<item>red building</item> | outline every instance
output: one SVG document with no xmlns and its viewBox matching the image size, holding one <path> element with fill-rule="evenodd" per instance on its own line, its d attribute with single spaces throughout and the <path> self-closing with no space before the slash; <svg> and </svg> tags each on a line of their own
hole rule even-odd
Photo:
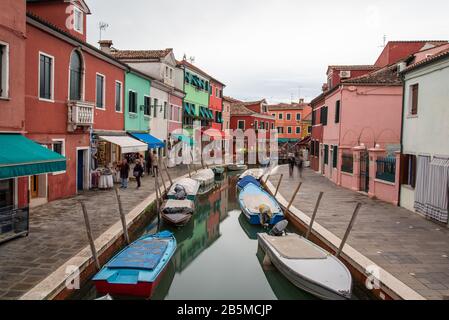
<svg viewBox="0 0 449 320">
<path fill-rule="evenodd" d="M 321 165 L 321 159 L 323 158 L 321 152 L 321 146 L 323 142 L 323 126 L 320 115 L 322 108 L 324 108 L 325 100 L 325 92 L 311 102 L 312 112 L 312 130 L 310 148 L 310 164 L 311 168 L 315 171 L 320 171 L 325 167 Z"/>
<path fill-rule="evenodd" d="M 28 1 L 26 67 L 26 112 L 27 136 L 41 144 L 67 157 L 67 167 L 65 171 L 47 175 L 33 176 L 30 180 L 32 205 L 38 205 L 45 202 L 74 195 L 80 190 L 88 189 L 90 185 L 91 149 L 91 131 L 105 135 L 124 135 L 124 122 L 123 111 L 124 101 L 123 92 L 126 66 L 94 47 L 86 43 L 86 16 L 91 13 L 84 1 Z M 71 20 L 74 23 L 63 23 Z"/>
<path fill-rule="evenodd" d="M 275 129 L 275 119 L 269 112 L 267 103 L 265 99 L 253 102 L 236 102 L 231 105 L 231 110 L 230 127 L 232 130 L 241 129 L 245 131 L 249 129 L 252 129 L 256 130 L 263 129 L 267 130 L 267 139 L 269 136 L 269 131 Z"/>
<path fill-rule="evenodd" d="M 214 116 L 214 120 L 211 125 L 211 129 L 216 129 L 221 131 L 223 128 L 223 90 L 225 85 L 216 80 L 211 78 L 210 83 L 210 92 L 209 105 L 209 109 L 212 110 Z"/>
</svg>

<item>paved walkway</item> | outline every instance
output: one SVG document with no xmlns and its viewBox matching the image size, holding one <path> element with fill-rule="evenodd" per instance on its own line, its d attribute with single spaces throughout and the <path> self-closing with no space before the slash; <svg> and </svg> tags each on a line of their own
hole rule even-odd
<svg viewBox="0 0 449 320">
<path fill-rule="evenodd" d="M 120 220 L 115 193 L 112 189 L 111 191 L 90 191 L 76 197 L 52 202 L 31 210 L 30 217 L 30 233 L 28 237 L 10 241 L 0 246 L 0 299 L 16 299 L 20 297 L 49 275 L 73 256 L 86 247 L 88 243 L 82 211 L 78 201 L 83 199 L 89 212 L 89 216 L 94 238 L 99 236 L 114 224 Z M 124 211 L 128 212 L 154 192 L 154 177 L 143 177 L 142 187 L 137 191 L 135 182 L 130 182 L 128 189 L 120 192 Z M 179 167 L 169 170 L 172 178 L 187 174 L 187 168 Z M 168 180 L 164 173 L 164 179 Z"/>
<path fill-rule="evenodd" d="M 378 200 L 373 200 L 362 194 L 337 186 L 319 174 L 308 169 L 303 172 L 303 184 L 299 193 L 294 202 L 294 206 L 311 217 L 319 192 L 323 190 L 324 194 L 317 217 L 315 221 L 342 239 L 357 202 L 363 204 L 348 242 L 351 246 L 389 272 L 394 276 L 428 299 L 449 299 L 449 229 L 429 221 L 414 213 Z M 284 173 L 284 179 L 280 188 L 280 193 L 289 201 L 300 180 L 297 170 L 293 178 L 288 178 L 288 170 L 287 166 L 282 166 L 278 173 Z M 280 176 L 274 176 L 270 180 L 276 187 Z"/>
</svg>

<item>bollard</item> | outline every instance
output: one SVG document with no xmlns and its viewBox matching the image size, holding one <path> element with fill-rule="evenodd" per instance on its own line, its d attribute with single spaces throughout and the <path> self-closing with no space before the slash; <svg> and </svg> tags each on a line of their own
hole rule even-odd
<svg viewBox="0 0 449 320">
<path fill-rule="evenodd" d="M 86 207 L 84 203 L 80 201 L 84 217 L 86 228 L 88 238 L 93 258 L 94 258 L 95 264 L 98 270 L 102 269 L 101 268 L 97 254 L 91 228 L 87 211 Z"/>
</svg>

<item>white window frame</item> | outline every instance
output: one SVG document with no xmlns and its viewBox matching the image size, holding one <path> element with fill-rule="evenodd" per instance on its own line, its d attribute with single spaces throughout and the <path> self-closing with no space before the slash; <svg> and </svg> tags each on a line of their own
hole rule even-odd
<svg viewBox="0 0 449 320">
<path fill-rule="evenodd" d="M 75 6 L 74 5 L 73 14 L 74 12 L 73 28 L 75 31 L 81 34 L 84 34 L 84 12 L 77 7 Z M 81 21 L 80 22 L 80 29 L 77 29 L 76 18 L 78 15 L 76 14 L 80 14 L 79 16 Z"/>
<path fill-rule="evenodd" d="M 414 82 L 416 83 L 411 83 L 408 88 L 408 96 L 409 94 L 408 101 L 408 111 L 407 118 L 416 118 L 418 117 L 419 109 L 419 93 L 420 83 L 418 82 Z M 413 87 L 416 85 L 418 85 L 418 102 L 417 100 L 418 106 L 418 113 L 416 114 L 412 114 L 413 100 Z"/>
<path fill-rule="evenodd" d="M 39 51 L 38 58 L 38 87 L 37 85 L 38 90 L 37 94 L 39 101 L 41 101 L 53 103 L 55 102 L 54 92 L 55 74 L 55 57 L 51 55 L 41 51 Z M 40 74 L 41 76 L 40 61 L 41 55 L 45 56 L 51 59 L 52 60 L 52 64 L 51 73 L 52 71 L 51 78 L 51 97 L 50 99 L 42 98 L 40 96 Z"/>
<path fill-rule="evenodd" d="M 301 113 L 297 113 L 296 116 L 296 121 L 301 121 L 302 120 Z"/>
<path fill-rule="evenodd" d="M 257 130 L 259 125 L 259 123 L 256 119 L 254 122 L 254 126 L 255 130 Z"/>
<path fill-rule="evenodd" d="M 301 127 L 297 126 L 295 129 L 295 133 L 297 134 L 301 134 Z"/>
<path fill-rule="evenodd" d="M 136 102 L 136 112 L 131 112 L 129 109 L 129 93 L 132 92 L 136 94 L 137 94 L 137 91 L 131 89 L 129 90 L 128 91 L 128 105 L 126 106 L 128 109 L 128 114 L 137 115 L 139 107 L 139 104 L 137 100 Z M 150 115 L 152 110 L 151 109 L 151 105 L 150 108 Z M 151 97 L 150 98 L 151 100 Z"/>
<path fill-rule="evenodd" d="M 284 120 L 289 121 L 293 120 L 292 119 L 292 114 L 290 113 L 286 113 L 286 119 Z"/>
<path fill-rule="evenodd" d="M 66 143 L 64 138 L 56 138 L 51 140 L 52 142 L 51 149 L 54 153 L 54 143 L 57 142 L 62 142 L 62 156 L 66 157 Z M 64 171 L 54 172 L 53 171 L 52 175 L 59 175 L 67 173 L 65 169 Z"/>
<path fill-rule="evenodd" d="M 240 123 L 243 123 L 243 129 L 240 130 L 245 130 L 246 128 L 246 121 L 244 120 L 238 120 L 237 123 L 237 129 L 240 129 Z"/>
<path fill-rule="evenodd" d="M 282 112 L 278 114 L 278 118 L 279 120 L 283 120 L 283 113 Z"/>
<path fill-rule="evenodd" d="M 96 109 L 105 111 L 106 109 L 106 77 L 105 75 L 100 73 L 96 73 L 95 80 L 95 105 Z M 97 107 L 97 76 L 103 77 L 103 99 L 102 103 L 103 107 L 101 108 Z M 114 110 L 115 108 L 115 102 L 114 104 Z"/>
<path fill-rule="evenodd" d="M 115 93 L 114 108 L 117 113 L 123 113 L 123 90 L 124 92 L 123 83 L 120 81 L 116 80 L 114 89 Z M 120 111 L 117 111 L 116 109 L 116 105 L 115 105 L 117 98 L 116 85 L 119 84 L 120 84 L 120 96 L 121 94 L 120 101 Z"/>
<path fill-rule="evenodd" d="M 149 114 L 147 115 L 145 114 L 145 110 L 143 110 L 144 116 L 144 117 L 149 118 L 151 117 L 152 110 L 151 97 L 150 95 L 144 95 L 144 106 L 145 104 L 145 98 L 148 98 L 150 103 L 149 106 Z M 139 108 L 138 103 L 137 101 L 137 108 Z M 134 91 L 132 92 L 136 93 L 138 92 Z"/>
<path fill-rule="evenodd" d="M 287 134 L 292 134 L 293 132 L 293 130 L 291 126 L 288 126 L 287 129 Z"/>
<path fill-rule="evenodd" d="M 4 88 L 3 92 L 0 96 L 0 100 L 1 98 L 5 99 L 9 99 L 9 72 L 10 74 L 9 59 L 10 51 L 9 47 L 9 43 L 4 42 L 0 41 L 0 45 L 1 45 L 5 47 L 5 51 L 3 57 L 2 66 L 3 64 L 2 73 L 0 76 L 0 80 L 2 83 L 2 87 Z"/>
</svg>

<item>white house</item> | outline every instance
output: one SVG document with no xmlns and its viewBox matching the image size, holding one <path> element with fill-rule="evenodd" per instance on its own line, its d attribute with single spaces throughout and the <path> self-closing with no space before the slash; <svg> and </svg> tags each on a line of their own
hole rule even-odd
<svg viewBox="0 0 449 320">
<path fill-rule="evenodd" d="M 421 214 L 428 218 L 444 223 L 448 222 L 449 165 L 449 50 L 445 48 L 439 52 L 434 50 L 426 55 L 425 59 L 409 66 L 402 72 L 404 81 L 403 127 L 402 134 L 402 151 L 400 201 L 401 206 Z"/>
</svg>

